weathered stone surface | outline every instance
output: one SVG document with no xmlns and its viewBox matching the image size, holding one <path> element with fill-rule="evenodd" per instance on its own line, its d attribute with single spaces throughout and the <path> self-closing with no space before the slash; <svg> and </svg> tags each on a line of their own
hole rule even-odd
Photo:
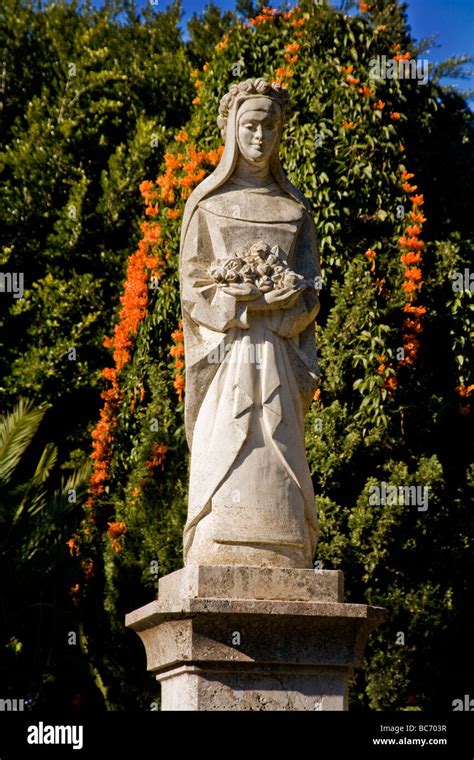
<svg viewBox="0 0 474 760">
<path fill-rule="evenodd" d="M 318 571 L 306 569 L 272 568 L 259 568 L 244 566 L 199 566 L 189 565 L 184 568 L 161 578 L 159 582 L 159 598 L 161 603 L 169 599 L 202 597 L 206 598 L 283 600 L 288 601 L 296 600 L 343 601 L 343 575 L 341 571 Z"/>
<path fill-rule="evenodd" d="M 335 571 L 310 571 L 278 568 L 274 570 L 238 566 L 218 568 L 212 567 L 187 567 L 160 580 L 158 599 L 127 616 L 126 625 L 138 633 L 146 649 L 148 669 L 156 674 L 162 685 L 163 709 L 237 710 L 314 709 L 347 709 L 347 680 L 354 667 L 360 665 L 368 634 L 384 620 L 384 611 L 380 608 L 342 602 L 341 574 Z M 253 592 L 261 598 L 249 598 Z"/>
<path fill-rule="evenodd" d="M 300 668 L 298 672 L 287 668 L 254 668 L 250 671 L 226 671 L 222 669 L 204 669 L 196 667 L 184 667 L 175 669 L 168 677 L 162 677 L 163 710 L 276 711 L 316 711 L 329 710 L 338 711 L 347 709 L 347 678 L 343 669 L 335 668 Z"/>
<path fill-rule="evenodd" d="M 219 122 L 225 134 L 225 149 L 217 169 L 196 188 L 187 202 L 182 227 L 180 259 L 180 285 L 186 364 L 186 431 L 191 453 L 187 522 L 184 533 L 184 558 L 187 565 L 233 565 L 311 568 L 318 532 L 314 490 L 305 452 L 304 417 L 319 381 L 314 324 L 319 308 L 320 269 L 314 220 L 303 197 L 285 176 L 278 159 L 287 92 L 260 79 L 235 85 L 221 103 Z"/>
</svg>

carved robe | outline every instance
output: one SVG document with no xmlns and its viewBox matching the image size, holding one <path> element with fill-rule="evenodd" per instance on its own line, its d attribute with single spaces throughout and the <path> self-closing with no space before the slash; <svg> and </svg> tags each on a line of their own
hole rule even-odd
<svg viewBox="0 0 474 760">
<path fill-rule="evenodd" d="M 256 188 L 231 178 L 215 192 L 199 201 L 187 229 L 181 255 L 181 294 L 186 362 L 186 429 L 191 452 L 188 516 L 184 534 L 184 555 L 186 564 L 237 564 L 310 567 L 317 539 L 317 523 L 313 488 L 304 446 L 304 417 L 318 382 L 314 321 L 320 305 L 314 288 L 303 289 L 293 307 L 254 311 L 216 284 L 201 284 L 212 261 L 240 256 L 247 245 L 259 241 L 278 246 L 287 254 L 289 267 L 311 281 L 319 276 L 316 235 L 312 218 L 304 206 L 275 184 Z"/>
</svg>

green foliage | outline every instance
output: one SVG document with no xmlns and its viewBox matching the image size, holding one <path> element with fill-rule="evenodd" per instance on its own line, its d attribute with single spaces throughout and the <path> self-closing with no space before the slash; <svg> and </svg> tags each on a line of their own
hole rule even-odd
<svg viewBox="0 0 474 760">
<path fill-rule="evenodd" d="M 194 65 L 201 66 L 211 57 L 214 47 L 236 19 L 235 14 L 229 11 L 222 12 L 220 8 L 211 1 L 206 6 L 203 12 L 199 15 L 194 13 L 188 24 L 189 41 L 187 45 L 190 59 Z"/>
<path fill-rule="evenodd" d="M 472 165 L 472 134 L 464 105 L 433 83 L 420 87 L 414 80 L 372 80 L 368 74 L 373 57 L 390 54 L 394 45 L 414 53 L 402 8 L 378 1 L 371 16 L 348 16 L 326 5 L 302 4 L 303 31 L 280 15 L 251 27 L 235 23 L 197 74 L 199 101 L 186 130 L 199 149 L 216 148 L 220 139 L 215 122 L 219 99 L 235 81 L 252 76 L 272 76 L 287 65 L 286 46 L 298 41 L 298 60 L 288 81 L 293 104 L 282 147 L 282 159 L 289 176 L 312 203 L 319 235 L 323 270 L 322 310 L 317 331 L 322 376 L 321 393 L 307 416 L 307 450 L 315 484 L 322 532 L 317 556 L 326 566 L 344 569 L 348 599 L 386 606 L 390 619 L 372 638 L 367 651 L 367 669 L 355 678 L 351 695 L 354 707 L 379 709 L 418 709 L 434 705 L 448 707 L 439 684 L 449 676 L 440 655 L 468 588 L 455 563 L 467 566 L 473 517 L 465 509 L 468 454 L 462 435 L 466 420 L 459 414 L 455 386 L 467 385 L 469 293 L 452 293 L 451 275 L 467 264 L 471 240 L 460 243 L 458 231 L 470 229 L 470 220 L 462 221 L 455 204 L 468 202 L 448 168 L 463 154 L 465 182 Z M 172 249 L 172 258 L 138 333 L 131 362 L 119 376 L 123 395 L 114 442 L 110 481 L 100 505 L 109 515 L 128 524 L 123 551 L 115 555 L 107 546 L 105 602 L 115 631 L 117 610 L 133 603 L 128 586 L 120 592 L 120 574 L 127 568 L 142 584 L 153 585 L 150 570 L 158 560 L 160 576 L 180 566 L 180 534 L 186 511 L 186 456 L 180 408 L 173 391 L 169 359 L 170 336 L 178 321 L 176 264 L 179 224 L 158 249 Z M 421 301 L 428 309 L 415 366 L 398 365 L 406 298 L 398 238 L 403 234 L 410 209 L 401 179 L 403 168 L 414 172 L 424 197 L 428 222 L 422 233 L 430 240 L 425 251 Z M 371 504 L 371 487 L 383 482 L 388 486 L 416 487 L 429 496 L 426 512 L 405 502 Z M 432 177 L 426 162 L 444 122 L 451 140 L 443 145 L 438 173 L 442 184 Z M 169 446 L 163 465 L 150 476 L 147 469 L 153 445 Z M 369 248 L 377 253 L 373 269 L 364 254 Z M 150 420 L 159 419 L 159 431 L 151 431 Z M 444 215 L 432 214 L 431 207 L 445 209 Z M 116 684 L 115 670 L 106 677 Z"/>
<path fill-rule="evenodd" d="M 140 18 L 131 3 L 98 10 L 63 2 L 43 8 L 7 0 L 0 29 L 7 63 L 7 96 L 3 113 L 1 220 L 5 230 L 0 260 L 3 270 L 25 271 L 25 299 L 14 300 L 5 293 L 0 302 L 2 391 L 7 403 L 24 395 L 52 405 L 45 420 L 48 434 L 19 479 L 0 486 L 9 526 L 23 498 L 23 517 L 41 504 L 38 532 L 23 524 L 17 538 L 27 556 L 39 550 L 48 524 L 64 555 L 64 542 L 77 530 L 80 554 L 70 562 L 62 584 L 63 606 L 69 585 L 78 586 L 75 612 L 87 682 L 99 709 L 147 709 L 158 699 L 155 679 L 144 671 L 141 642 L 123 627 L 125 613 L 151 600 L 159 576 L 181 567 L 181 536 L 186 513 L 188 453 L 170 353 L 179 319 L 178 260 L 180 221 L 169 217 L 167 206 L 183 210 L 184 200 L 165 203 L 157 189 L 161 241 L 151 252 L 164 262 L 157 288 L 149 287 L 147 313 L 133 337 L 132 355 L 119 374 L 108 476 L 95 507 L 95 524 L 87 511 L 80 529 L 78 509 L 66 509 L 62 496 L 42 495 L 52 471 L 56 495 L 69 485 L 58 481 L 60 470 L 81 488 L 84 473 L 70 475 L 88 458 L 90 431 L 99 406 L 100 370 L 110 363 L 102 344 L 104 334 L 112 335 L 128 255 L 137 245 L 143 212 L 137 185 L 164 172 L 163 155 L 180 155 L 186 147 L 175 139 L 182 126 L 198 151 L 220 146 L 216 117 L 219 100 L 234 82 L 255 76 L 280 77 L 288 83 L 292 103 L 281 151 L 285 171 L 311 202 L 319 237 L 323 282 L 317 332 L 322 382 L 306 419 L 306 441 L 322 529 L 316 559 L 345 573 L 348 600 L 386 606 L 389 619 L 369 640 L 365 669 L 353 679 L 351 702 L 357 709 L 449 709 L 454 696 L 464 693 L 473 674 L 464 670 L 472 632 L 473 522 L 468 500 L 474 479 L 468 438 L 469 388 L 471 291 L 453 291 L 453 276 L 469 266 L 474 248 L 472 195 L 467 192 L 474 168 L 472 116 L 462 98 L 444 90 L 436 78 L 422 86 L 410 79 L 372 80 L 370 62 L 378 56 L 423 51 L 411 41 L 403 6 L 388 0 L 372 0 L 370 14 L 356 14 L 304 0 L 298 13 L 249 25 L 211 5 L 189 24 L 190 41 L 181 43 L 178 4 L 156 14 L 150 6 Z M 426 311 L 415 364 L 400 364 L 406 297 L 400 242 L 411 206 L 400 181 L 403 169 L 412 172 L 425 201 L 422 304 Z M 24 408 L 4 421 L 7 471 L 14 473 L 45 412 Z M 379 485 L 428 488 L 429 509 L 420 512 L 414 504 L 371 502 L 372 488 Z M 22 660 L 31 648 L 26 631 L 10 625 L 6 656 Z M 46 549 L 47 581 L 52 583 L 64 562 Z M 47 696 L 56 673 L 35 673 L 36 690 Z M 127 526 L 114 551 L 109 523 Z M 290 65 L 286 46 L 296 43 L 298 60 Z M 237 12 L 259 13 L 248 1 L 238 3 Z M 70 521 L 70 534 L 61 534 L 63 517 Z M 451 61 L 448 71 L 462 71 L 458 61 Z"/>
</svg>

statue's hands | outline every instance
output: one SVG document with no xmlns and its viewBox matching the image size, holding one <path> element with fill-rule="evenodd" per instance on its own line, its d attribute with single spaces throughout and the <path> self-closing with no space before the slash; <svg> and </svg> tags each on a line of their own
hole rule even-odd
<svg viewBox="0 0 474 760">
<path fill-rule="evenodd" d="M 261 294 L 257 287 L 251 283 L 236 283 L 222 288 L 223 292 L 234 297 L 236 300 L 243 301 L 252 301 L 258 299 Z"/>
<path fill-rule="evenodd" d="M 263 294 L 258 300 L 253 301 L 248 307 L 252 310 L 265 310 L 288 309 L 294 305 L 302 291 L 306 288 L 306 284 L 295 288 L 289 287 L 276 290 L 273 290 Z"/>
</svg>

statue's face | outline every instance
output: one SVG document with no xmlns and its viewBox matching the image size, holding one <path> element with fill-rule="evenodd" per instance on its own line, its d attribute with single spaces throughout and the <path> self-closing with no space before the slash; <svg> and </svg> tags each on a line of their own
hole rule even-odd
<svg viewBox="0 0 474 760">
<path fill-rule="evenodd" d="M 242 155 L 249 163 L 262 164 L 268 162 L 273 151 L 279 140 L 281 115 L 279 106 L 270 98 L 259 97 L 250 98 L 244 102 L 239 110 L 237 136 L 239 149 Z"/>
</svg>

